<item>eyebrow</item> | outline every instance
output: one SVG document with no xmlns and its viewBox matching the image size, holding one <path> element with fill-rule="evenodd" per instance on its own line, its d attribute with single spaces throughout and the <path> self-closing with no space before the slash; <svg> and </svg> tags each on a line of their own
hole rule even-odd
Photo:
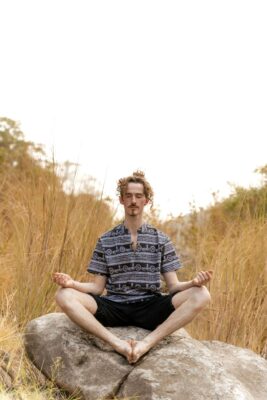
<svg viewBox="0 0 267 400">
<path fill-rule="evenodd" d="M 144 193 L 136 192 L 127 192 L 126 190 L 125 194 L 131 194 L 140 195 L 144 195 Z"/>
</svg>

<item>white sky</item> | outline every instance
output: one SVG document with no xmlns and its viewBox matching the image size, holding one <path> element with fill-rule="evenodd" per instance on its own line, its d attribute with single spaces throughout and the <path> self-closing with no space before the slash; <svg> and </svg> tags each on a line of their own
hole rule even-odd
<svg viewBox="0 0 267 400">
<path fill-rule="evenodd" d="M 26 1 L 0 0 L 0 115 L 19 120 L 28 140 L 45 144 L 48 155 L 55 151 L 56 160 L 80 162 L 80 172 L 96 177 L 101 184 L 105 181 L 105 194 L 115 195 L 116 180 L 138 168 L 144 170 L 156 193 L 155 202 L 162 210 L 162 215 L 186 213 L 192 200 L 199 206 L 207 205 L 212 199 L 211 192 L 218 191 L 224 197 L 230 192 L 229 182 L 245 186 L 256 184 L 259 180 L 253 169 L 267 164 L 267 1 L 176 1 L 99 1 L 80 0 Z"/>
</svg>

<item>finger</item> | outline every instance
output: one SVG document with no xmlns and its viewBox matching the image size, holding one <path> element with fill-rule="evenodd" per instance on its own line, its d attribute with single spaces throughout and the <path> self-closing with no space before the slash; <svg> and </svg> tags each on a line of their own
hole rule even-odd
<svg viewBox="0 0 267 400">
<path fill-rule="evenodd" d="M 208 281 L 212 278 L 212 273 L 209 272 L 211 271 L 207 271 L 203 272 L 203 273 L 205 277 L 205 280 Z"/>
<path fill-rule="evenodd" d="M 54 279 L 56 282 L 60 282 L 62 279 L 62 277 L 60 275 L 56 275 L 55 277 L 54 275 Z"/>
<path fill-rule="evenodd" d="M 204 271 L 200 271 L 199 273 L 198 271 L 198 278 L 200 281 L 204 281 L 206 279 Z"/>
<path fill-rule="evenodd" d="M 61 274 L 61 278 L 65 280 L 71 279 L 70 278 L 70 276 L 68 274 L 62 273 Z"/>
<path fill-rule="evenodd" d="M 202 271 L 198 272 L 198 273 L 196 278 L 197 282 L 196 284 L 200 286 L 201 285 L 202 285 L 206 284 L 209 280 L 210 279 L 208 275 L 207 275 L 205 271 Z"/>
<path fill-rule="evenodd" d="M 206 280 L 209 280 L 212 276 L 213 271 L 200 271 L 202 272 L 204 277 L 205 277 Z"/>
<path fill-rule="evenodd" d="M 59 277 L 64 276 L 67 274 L 60 272 L 56 272 L 55 275 Z"/>
<path fill-rule="evenodd" d="M 197 278 L 194 278 L 194 285 L 199 286 L 201 286 L 201 282 L 200 282 L 199 278 L 195 277 Z"/>
</svg>

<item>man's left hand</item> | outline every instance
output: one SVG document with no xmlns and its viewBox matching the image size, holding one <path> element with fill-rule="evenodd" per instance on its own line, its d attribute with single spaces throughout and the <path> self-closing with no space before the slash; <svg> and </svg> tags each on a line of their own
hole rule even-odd
<svg viewBox="0 0 267 400">
<path fill-rule="evenodd" d="M 192 280 L 193 286 L 199 286 L 199 287 L 204 285 L 208 283 L 211 279 L 212 278 L 213 270 L 208 270 L 210 271 L 201 271 L 197 273 L 196 277 Z"/>
</svg>

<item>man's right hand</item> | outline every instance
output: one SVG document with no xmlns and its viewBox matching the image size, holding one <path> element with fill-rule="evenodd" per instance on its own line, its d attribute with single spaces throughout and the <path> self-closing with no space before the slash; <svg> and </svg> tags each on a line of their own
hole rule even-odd
<svg viewBox="0 0 267 400">
<path fill-rule="evenodd" d="M 60 286 L 67 288 L 74 288 L 74 282 L 75 282 L 69 275 L 64 273 L 57 272 L 53 274 L 52 279 L 54 282 Z"/>
</svg>

